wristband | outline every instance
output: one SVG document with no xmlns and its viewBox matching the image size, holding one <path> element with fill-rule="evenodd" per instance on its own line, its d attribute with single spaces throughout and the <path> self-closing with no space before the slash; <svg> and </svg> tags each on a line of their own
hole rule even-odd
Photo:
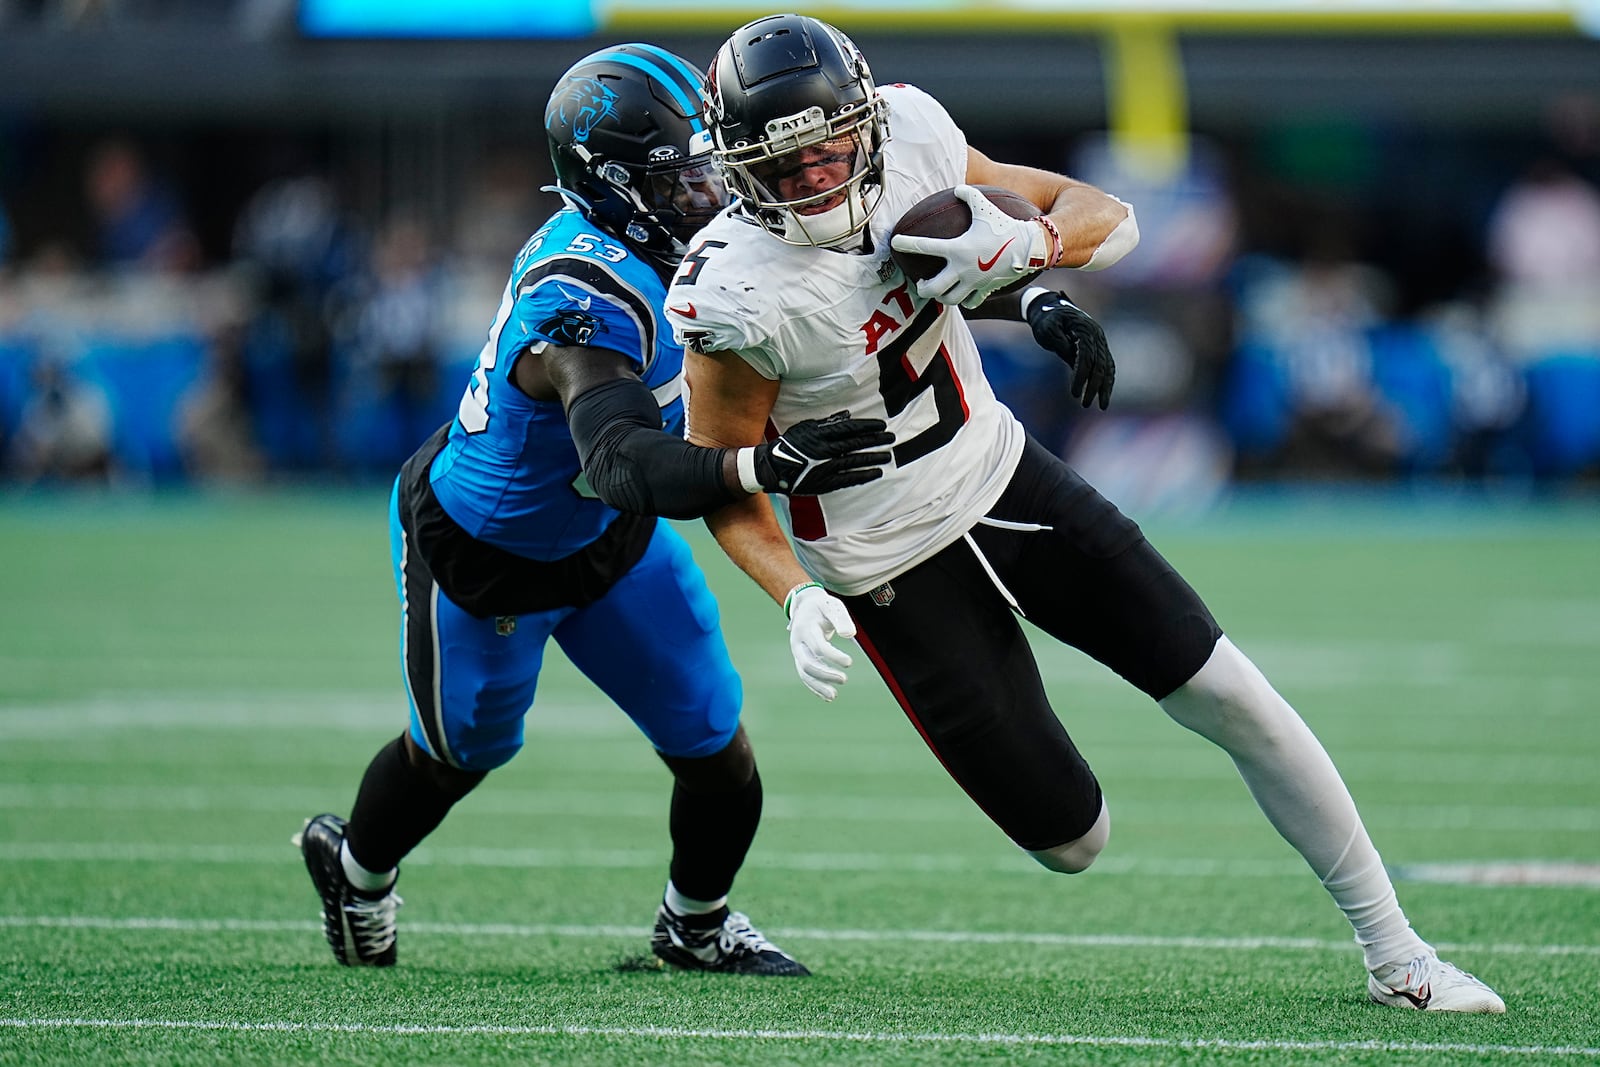
<svg viewBox="0 0 1600 1067">
<path fill-rule="evenodd" d="M 1041 214 L 1032 219 L 1041 225 L 1050 239 L 1050 248 L 1045 257 L 1043 267 L 1048 268 L 1056 266 L 1060 260 L 1063 249 L 1063 243 L 1058 228 L 1052 219 L 1046 214 Z M 1029 267 L 1037 265 L 1030 261 Z"/>
<path fill-rule="evenodd" d="M 755 464 L 755 447 L 744 447 L 736 450 L 736 465 L 737 473 L 741 487 L 746 493 L 757 494 L 763 492 L 763 487 L 757 479 Z"/>
<path fill-rule="evenodd" d="M 803 591 L 809 588 L 823 588 L 820 582 L 808 581 L 795 585 L 785 597 L 783 606 L 786 618 L 791 618 L 791 609 L 795 598 Z"/>
<path fill-rule="evenodd" d="M 1047 297 L 1055 295 L 1054 291 L 1041 286 L 1030 286 L 1021 293 L 1020 310 L 1024 321 L 1026 321 L 1031 304 L 1036 300 L 1042 297 Z"/>
</svg>

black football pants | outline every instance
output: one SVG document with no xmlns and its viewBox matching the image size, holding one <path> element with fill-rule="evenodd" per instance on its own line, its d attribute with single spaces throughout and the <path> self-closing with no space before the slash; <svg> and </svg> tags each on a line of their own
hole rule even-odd
<svg viewBox="0 0 1600 1067">
<path fill-rule="evenodd" d="M 1203 667 L 1222 631 L 1194 590 L 1148 542 L 1136 525 L 1055 456 L 1030 438 L 1017 470 L 994 509 L 962 539 L 870 593 L 844 598 L 858 626 L 858 641 L 936 757 L 991 819 L 1025 850 L 1044 850 L 1075 840 L 1089 830 L 1101 808 L 1100 785 L 1048 702 L 1031 648 L 1010 601 L 1041 630 L 1095 658 L 1159 701 Z"/>
</svg>

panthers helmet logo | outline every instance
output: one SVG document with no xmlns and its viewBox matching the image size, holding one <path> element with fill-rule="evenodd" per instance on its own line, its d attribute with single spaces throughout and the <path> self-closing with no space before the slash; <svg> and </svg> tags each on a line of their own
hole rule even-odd
<svg viewBox="0 0 1600 1067">
<path fill-rule="evenodd" d="M 574 142 L 583 143 L 600 123 L 617 115 L 617 93 L 595 78 L 578 78 L 571 81 L 567 94 L 562 100 L 560 114 L 562 121 L 572 127 Z"/>
</svg>

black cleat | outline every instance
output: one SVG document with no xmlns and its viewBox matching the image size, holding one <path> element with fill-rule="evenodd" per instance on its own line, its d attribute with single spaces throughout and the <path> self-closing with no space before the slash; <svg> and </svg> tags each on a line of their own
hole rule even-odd
<svg viewBox="0 0 1600 1067">
<path fill-rule="evenodd" d="M 301 833 L 291 839 L 301 850 L 310 876 L 321 900 L 324 933 L 337 961 L 348 966 L 392 966 L 396 961 L 396 912 L 402 901 L 391 887 L 374 894 L 362 893 L 348 882 L 340 857 L 346 821 L 332 814 L 321 814 L 307 821 Z"/>
<path fill-rule="evenodd" d="M 663 904 L 659 909 L 651 939 L 651 951 L 665 963 L 684 969 L 733 974 L 772 976 L 809 976 L 809 970 L 786 953 L 766 940 L 744 914 L 723 909 L 724 916 L 720 924 L 708 926 L 688 926 L 685 917 L 675 914 Z"/>
</svg>

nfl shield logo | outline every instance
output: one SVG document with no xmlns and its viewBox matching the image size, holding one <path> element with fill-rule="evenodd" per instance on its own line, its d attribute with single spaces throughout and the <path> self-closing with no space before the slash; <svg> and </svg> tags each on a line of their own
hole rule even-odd
<svg viewBox="0 0 1600 1067">
<path fill-rule="evenodd" d="M 513 635 L 516 629 L 516 616 L 505 615 L 495 617 L 495 629 L 498 636 L 507 637 Z"/>
<path fill-rule="evenodd" d="M 870 591 L 870 596 L 875 605 L 879 607 L 888 607 L 895 598 L 895 591 L 890 583 L 886 582 Z"/>
</svg>

